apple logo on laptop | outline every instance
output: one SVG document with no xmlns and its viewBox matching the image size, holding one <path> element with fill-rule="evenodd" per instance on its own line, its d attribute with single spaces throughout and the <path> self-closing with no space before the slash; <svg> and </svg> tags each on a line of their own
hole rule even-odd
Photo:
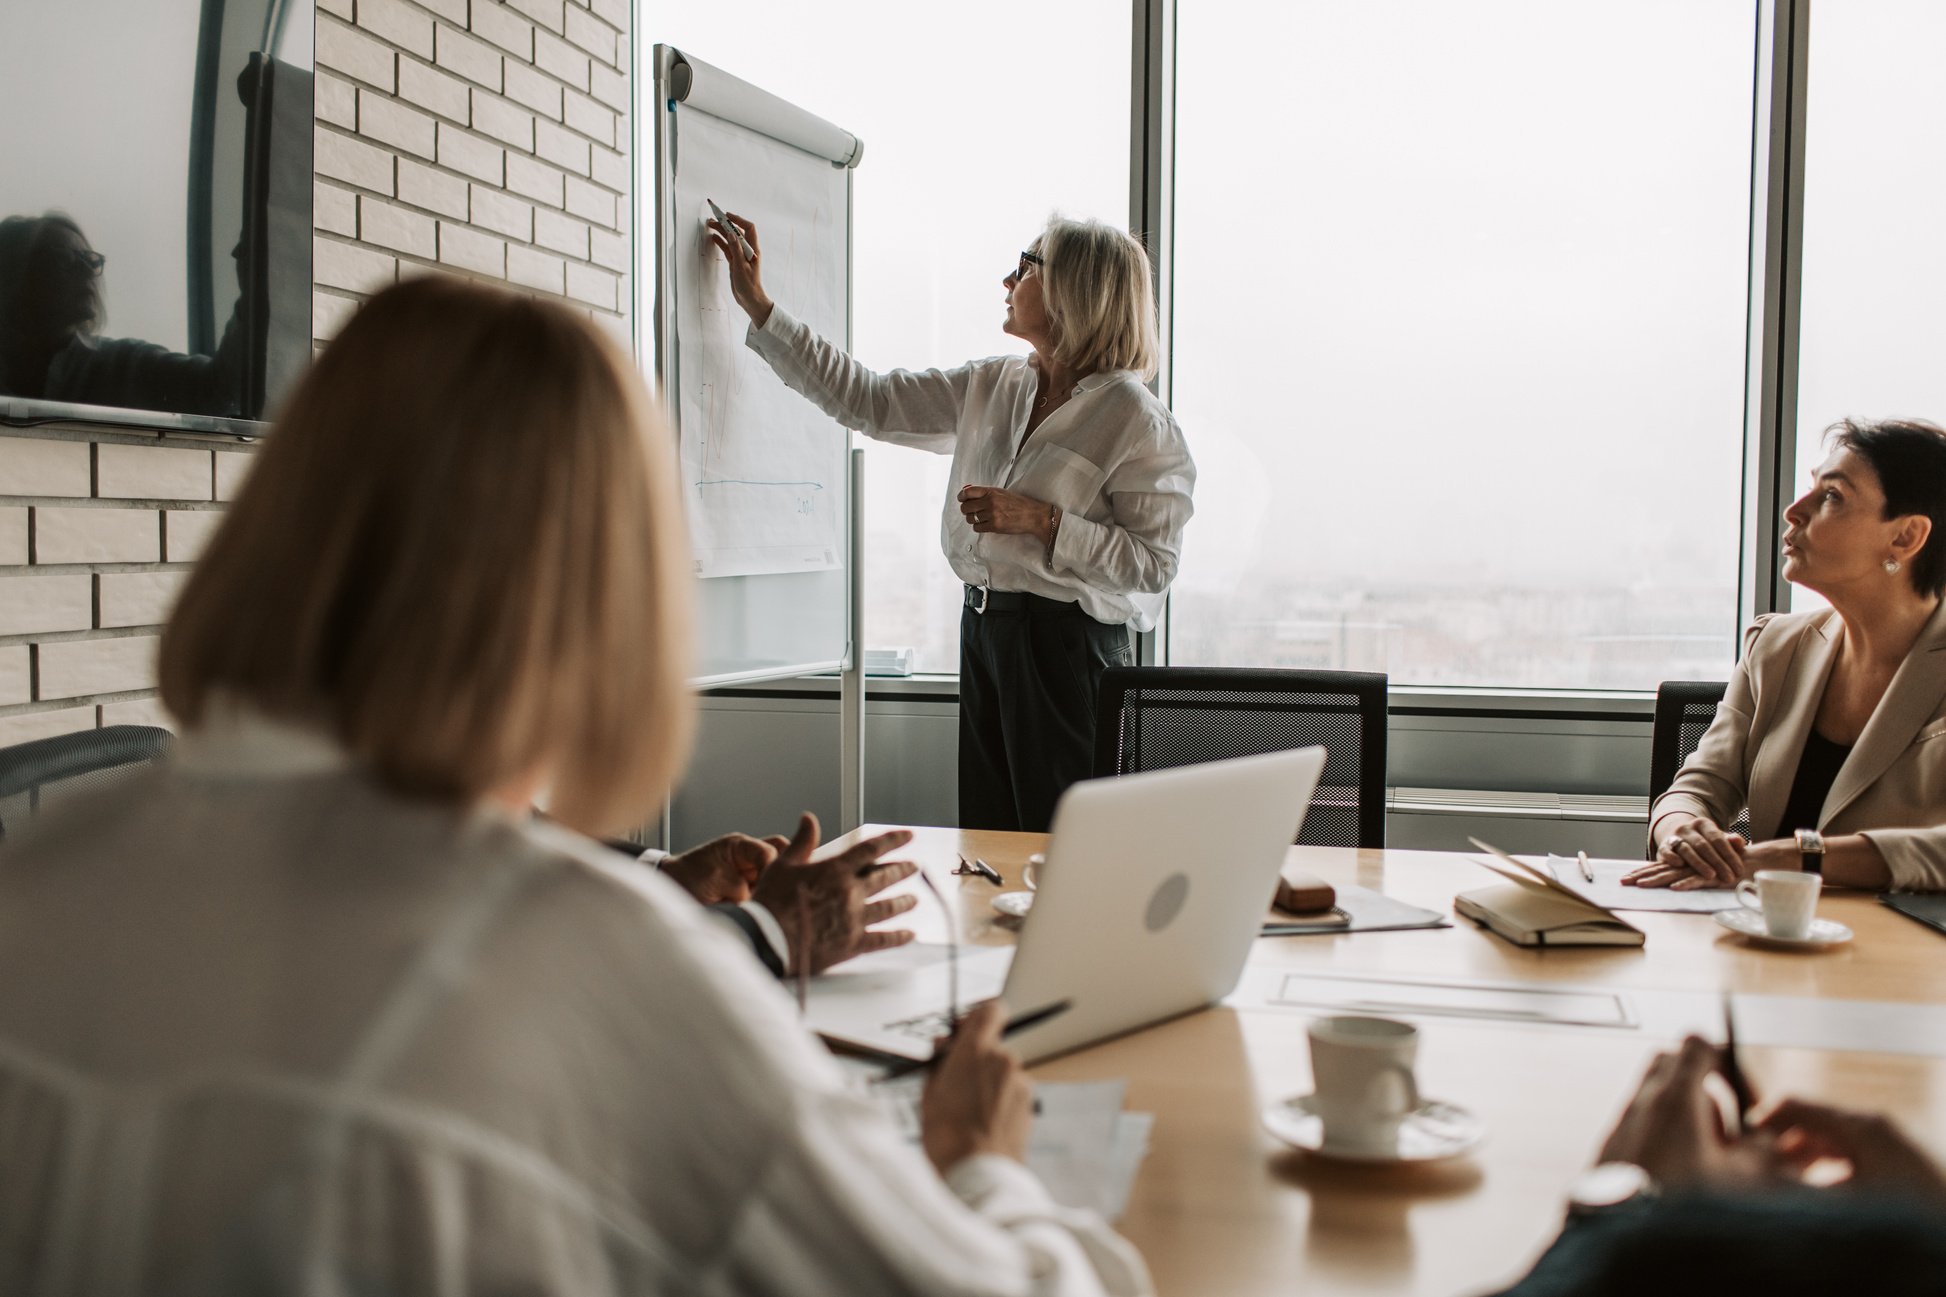
<svg viewBox="0 0 1946 1297">
<path fill-rule="evenodd" d="M 1178 872 L 1165 879 L 1154 891 L 1148 903 L 1145 916 L 1146 928 L 1152 932 L 1158 932 L 1174 921 L 1184 907 L 1189 889 L 1189 880 L 1184 873 Z"/>
</svg>

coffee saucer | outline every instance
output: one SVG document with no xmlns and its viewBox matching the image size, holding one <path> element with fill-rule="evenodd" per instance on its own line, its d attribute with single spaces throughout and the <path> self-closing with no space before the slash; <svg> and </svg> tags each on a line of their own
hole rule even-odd
<svg viewBox="0 0 1946 1297">
<path fill-rule="evenodd" d="M 1454 1104 L 1428 1100 L 1401 1122 L 1394 1148 L 1343 1147 L 1326 1144 L 1322 1118 L 1312 1109 L 1312 1095 L 1297 1095 L 1266 1107 L 1261 1114 L 1265 1126 L 1274 1136 L 1295 1147 L 1321 1157 L 1358 1163 L 1387 1164 L 1428 1162 L 1450 1158 L 1471 1150 L 1483 1140 L 1486 1128 L 1476 1116 Z"/>
<path fill-rule="evenodd" d="M 991 899 L 992 908 L 1003 915 L 1014 918 L 1023 918 L 1032 906 L 1035 894 L 1030 891 L 1014 891 L 998 894 Z"/>
<path fill-rule="evenodd" d="M 1820 949 L 1835 946 L 1851 940 L 1854 934 L 1848 926 L 1831 920 L 1813 917 L 1807 936 L 1800 938 L 1788 938 L 1775 936 L 1767 932 L 1762 914 L 1751 908 L 1717 911 L 1713 916 L 1717 924 L 1756 943 L 1783 948 Z"/>
</svg>

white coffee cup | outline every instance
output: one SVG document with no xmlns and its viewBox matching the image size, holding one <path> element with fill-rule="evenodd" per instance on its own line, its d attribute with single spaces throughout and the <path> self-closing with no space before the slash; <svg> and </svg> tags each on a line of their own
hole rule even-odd
<svg viewBox="0 0 1946 1297">
<path fill-rule="evenodd" d="M 1379 1153 L 1396 1151 L 1399 1126 L 1421 1103 L 1413 1069 L 1418 1045 L 1418 1029 L 1408 1023 L 1378 1017 L 1340 1016 L 1312 1020 L 1309 1031 L 1314 1087 L 1309 1106 L 1323 1121 L 1323 1146 L 1328 1149 Z"/>
<path fill-rule="evenodd" d="M 1781 870 L 1764 870 L 1756 873 L 1753 878 L 1738 883 L 1736 893 L 1743 906 L 1761 911 L 1767 933 L 1773 937 L 1788 940 L 1801 940 L 1808 936 L 1822 885 L 1822 876 L 1816 873 Z"/>
<path fill-rule="evenodd" d="M 1029 855 L 1023 873 L 1023 880 L 1027 888 L 1031 891 L 1038 891 L 1038 876 L 1046 868 L 1046 859 L 1044 853 L 1034 853 Z"/>
</svg>

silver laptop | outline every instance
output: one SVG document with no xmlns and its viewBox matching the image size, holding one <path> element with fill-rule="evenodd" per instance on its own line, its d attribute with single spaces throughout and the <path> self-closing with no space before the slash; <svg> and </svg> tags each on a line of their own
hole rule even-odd
<svg viewBox="0 0 1946 1297">
<path fill-rule="evenodd" d="M 961 1006 L 1000 994 L 1014 1015 L 1067 999 L 1070 1010 L 1013 1038 L 1009 1044 L 1031 1062 L 1208 1005 L 1232 991 L 1270 904 L 1286 850 L 1294 840 L 1324 765 L 1325 749 L 1315 747 L 1075 784 L 1058 804 L 1037 894 L 1014 947 L 962 946 L 958 975 Z M 807 1017 L 811 1028 L 837 1040 L 904 1057 L 927 1057 L 945 1024 L 950 978 L 939 947 L 914 945 L 853 961 L 814 981 Z"/>
</svg>

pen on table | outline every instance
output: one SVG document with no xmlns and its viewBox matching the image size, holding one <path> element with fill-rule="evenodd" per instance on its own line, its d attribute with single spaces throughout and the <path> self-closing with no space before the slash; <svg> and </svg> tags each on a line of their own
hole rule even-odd
<svg viewBox="0 0 1946 1297">
<path fill-rule="evenodd" d="M 1072 1007 L 1072 1001 L 1064 999 L 1028 1012 L 1015 1015 L 1003 1026 L 1000 1036 L 1005 1039 L 1060 1015 Z M 909 1060 L 895 1065 L 874 1079 L 881 1082 L 904 1076 L 931 1067 L 940 1057 L 936 1054 L 925 1059 Z"/>
<path fill-rule="evenodd" d="M 1757 1106 L 1757 1100 L 1740 1063 L 1737 1046 L 1731 996 L 1726 992 L 1723 996 L 1724 1036 L 1724 1053 L 1723 1074 L 1733 1093 L 1741 1126 L 1747 1126 L 1750 1112 Z"/>
<path fill-rule="evenodd" d="M 982 859 L 976 858 L 969 860 L 962 856 L 962 864 L 966 866 L 968 870 L 977 874 L 996 886 L 1003 886 L 1003 879 L 1001 875 Z"/>
<path fill-rule="evenodd" d="M 746 261 L 754 261 L 757 254 L 745 238 L 740 228 L 728 220 L 723 209 L 710 199 L 706 199 L 718 226 L 733 239 Z"/>
<path fill-rule="evenodd" d="M 1593 872 L 1586 851 L 1577 851 L 1577 858 L 1580 871 L 1585 882 L 1591 883 L 1595 881 Z"/>
</svg>

